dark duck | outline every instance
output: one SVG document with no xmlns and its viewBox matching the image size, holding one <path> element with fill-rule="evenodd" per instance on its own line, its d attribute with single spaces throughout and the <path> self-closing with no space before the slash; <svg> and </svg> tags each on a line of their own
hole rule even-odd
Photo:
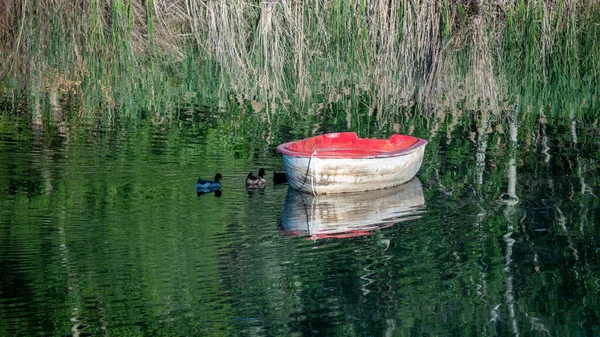
<svg viewBox="0 0 600 337">
<path fill-rule="evenodd" d="M 207 180 L 201 179 L 201 178 L 197 180 L 196 189 L 197 192 L 214 191 L 218 190 L 221 188 L 221 184 L 220 180 L 222 179 L 222 175 L 218 172 L 215 176 L 214 180 Z"/>
<path fill-rule="evenodd" d="M 266 184 L 266 179 L 264 177 L 265 171 L 262 167 L 259 171 L 258 176 L 255 176 L 251 170 L 249 173 L 246 179 L 246 187 L 262 187 Z"/>
<path fill-rule="evenodd" d="M 284 184 L 288 182 L 287 177 L 285 172 L 274 172 L 273 175 L 273 180 L 274 184 Z"/>
</svg>

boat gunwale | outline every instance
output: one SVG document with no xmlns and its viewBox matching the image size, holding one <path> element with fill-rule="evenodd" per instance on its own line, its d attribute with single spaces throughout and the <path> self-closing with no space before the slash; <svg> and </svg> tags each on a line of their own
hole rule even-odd
<svg viewBox="0 0 600 337">
<path fill-rule="evenodd" d="M 287 147 L 292 144 L 316 137 L 322 137 L 328 134 L 325 134 L 316 136 L 289 142 L 281 144 L 277 147 L 277 151 L 284 155 L 295 157 L 300 157 L 309 158 L 314 157 L 328 159 L 364 159 L 387 158 L 407 155 L 426 145 L 429 141 L 411 136 L 405 135 L 401 135 L 404 136 L 413 138 L 417 141 L 409 146 L 398 150 L 387 152 L 383 151 L 376 153 L 361 154 L 343 153 L 353 150 L 357 150 L 357 148 L 347 149 L 341 149 L 337 150 L 333 148 L 317 149 L 311 153 L 307 152 L 301 152 L 288 149 Z M 319 153 L 319 151 L 327 150 L 327 153 Z M 367 138 L 362 138 L 356 137 L 359 139 L 369 139 Z"/>
</svg>

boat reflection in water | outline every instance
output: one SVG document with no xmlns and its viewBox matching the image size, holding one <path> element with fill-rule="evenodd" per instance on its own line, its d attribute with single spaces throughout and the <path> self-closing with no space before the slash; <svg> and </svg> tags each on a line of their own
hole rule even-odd
<svg viewBox="0 0 600 337">
<path fill-rule="evenodd" d="M 355 193 L 336 194 L 315 196 L 304 194 L 290 188 L 287 193 L 283 214 L 282 229 L 283 235 L 300 237 L 309 236 L 314 239 L 333 238 L 344 238 L 369 235 L 375 230 L 392 226 L 397 223 L 418 218 L 425 208 L 425 201 L 421 184 L 419 179 L 415 178 L 404 184 L 393 188 Z"/>
</svg>

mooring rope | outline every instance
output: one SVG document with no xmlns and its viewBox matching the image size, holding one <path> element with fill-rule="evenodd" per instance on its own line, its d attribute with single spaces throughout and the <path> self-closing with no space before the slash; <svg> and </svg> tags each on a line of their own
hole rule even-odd
<svg viewBox="0 0 600 337">
<path fill-rule="evenodd" d="M 308 177 L 309 171 L 311 167 L 311 163 L 314 156 L 315 155 L 317 154 L 317 150 L 314 150 L 309 159 L 307 167 L 305 174 L 305 177 L 302 184 L 299 189 L 300 191 L 304 186 Z M 314 196 L 315 195 L 314 191 L 313 178 L 311 174 L 311 190 Z"/>
<path fill-rule="evenodd" d="M 312 195 L 315 196 L 316 196 L 315 190 L 314 177 L 314 164 L 313 167 L 311 171 L 311 187 Z M 313 156 L 316 151 L 311 154 L 311 161 Z"/>
</svg>

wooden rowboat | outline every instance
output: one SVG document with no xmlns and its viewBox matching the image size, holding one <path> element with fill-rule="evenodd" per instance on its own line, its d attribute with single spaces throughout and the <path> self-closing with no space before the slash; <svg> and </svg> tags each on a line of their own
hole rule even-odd
<svg viewBox="0 0 600 337">
<path fill-rule="evenodd" d="M 374 230 L 390 227 L 398 223 L 419 218 L 425 209 L 425 200 L 420 182 L 417 177 L 403 185 L 381 190 L 342 194 L 319 195 L 315 196 L 305 194 L 293 189 L 288 189 L 282 219 L 281 234 L 287 237 L 309 237 L 313 239 L 336 238 L 344 238 L 371 235 Z"/>
<path fill-rule="evenodd" d="M 386 188 L 402 184 L 412 179 L 420 169 L 427 141 L 415 137 L 396 134 L 392 135 L 389 140 L 360 138 L 353 132 L 340 132 L 321 135 L 279 145 L 277 149 L 283 156 L 284 166 L 289 184 L 292 188 L 312 195 L 365 191 Z"/>
</svg>

